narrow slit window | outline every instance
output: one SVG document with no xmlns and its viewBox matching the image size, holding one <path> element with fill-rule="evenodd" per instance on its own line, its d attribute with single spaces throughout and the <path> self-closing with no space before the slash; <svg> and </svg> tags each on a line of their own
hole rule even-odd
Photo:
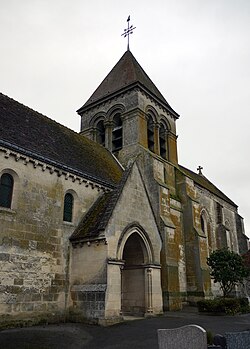
<svg viewBox="0 0 250 349">
<path fill-rule="evenodd" d="M 64 211 L 63 220 L 67 222 L 72 222 L 73 210 L 73 204 L 74 198 L 73 200 L 73 195 L 69 193 L 68 192 L 65 196 L 64 201 Z"/>
<path fill-rule="evenodd" d="M 202 214 L 200 218 L 201 222 L 201 230 L 205 233 L 206 233 L 205 224 L 205 220 Z"/>
<path fill-rule="evenodd" d="M 11 206 L 13 190 L 14 181 L 12 176 L 9 174 L 6 173 L 1 176 L 0 185 L 0 206 L 7 208 L 11 208 Z"/>
<path fill-rule="evenodd" d="M 220 205 L 217 201 L 216 206 L 216 218 L 217 222 L 215 223 L 220 224 L 221 224 L 223 220 L 223 209 L 222 205 Z"/>
</svg>

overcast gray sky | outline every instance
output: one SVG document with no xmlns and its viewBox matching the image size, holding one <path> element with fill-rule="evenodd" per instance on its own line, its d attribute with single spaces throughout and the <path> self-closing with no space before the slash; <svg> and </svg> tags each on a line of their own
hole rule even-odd
<svg viewBox="0 0 250 349">
<path fill-rule="evenodd" d="M 198 165 L 204 166 L 203 174 L 210 180 L 239 206 L 239 212 L 245 219 L 246 234 L 250 237 L 250 164 L 249 160 L 250 146 L 249 128 L 250 124 L 250 0 L 244 0 L 91 0 L 0 0 L 0 88 L 1 92 L 75 130 L 79 131 L 80 120 L 75 111 L 82 106 L 126 50 L 126 40 L 120 36 L 127 25 L 127 16 L 131 15 L 131 22 L 136 28 L 131 38 L 130 49 L 138 61 L 174 109 L 181 115 L 177 123 L 179 162 L 195 172 Z"/>
</svg>

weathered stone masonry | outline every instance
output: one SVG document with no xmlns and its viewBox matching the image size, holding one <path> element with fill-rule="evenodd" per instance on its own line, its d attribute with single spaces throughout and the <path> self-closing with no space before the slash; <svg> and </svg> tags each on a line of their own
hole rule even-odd
<svg viewBox="0 0 250 349">
<path fill-rule="evenodd" d="M 68 173 L 62 174 L 59 170 L 38 162 L 13 153 L 7 153 L 3 148 L 0 152 L 0 174 L 10 169 L 15 181 L 13 200 L 13 205 L 12 209 L 0 208 L 1 215 L 0 234 L 0 311 L 9 315 L 1 316 L 1 321 L 7 324 L 10 317 L 15 316 L 16 321 L 28 320 L 37 317 L 38 321 L 58 321 L 66 316 L 65 312 L 70 301 L 69 294 L 69 237 L 83 214 L 105 188 Z M 70 191 L 75 197 L 75 209 L 72 223 L 63 222 L 63 202 L 65 193 Z"/>
</svg>

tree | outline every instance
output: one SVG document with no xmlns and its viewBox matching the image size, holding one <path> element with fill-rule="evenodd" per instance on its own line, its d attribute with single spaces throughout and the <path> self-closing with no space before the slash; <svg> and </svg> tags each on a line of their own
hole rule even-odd
<svg viewBox="0 0 250 349">
<path fill-rule="evenodd" d="M 242 255 L 244 256 L 242 256 L 244 260 L 244 263 L 247 268 L 249 268 L 250 271 L 250 250 L 249 250 L 244 254 Z"/>
<path fill-rule="evenodd" d="M 245 264 L 243 258 L 238 254 L 225 248 L 221 249 L 212 252 L 209 258 L 207 258 L 207 263 L 210 268 L 210 274 L 213 279 L 215 283 L 219 282 L 223 293 L 223 297 L 227 297 L 236 285 L 243 283 L 244 278 L 248 277 L 250 273 L 249 268 Z"/>
</svg>

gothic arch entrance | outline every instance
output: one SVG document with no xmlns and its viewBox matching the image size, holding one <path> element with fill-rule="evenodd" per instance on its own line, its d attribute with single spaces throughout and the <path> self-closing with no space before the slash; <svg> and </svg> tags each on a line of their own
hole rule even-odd
<svg viewBox="0 0 250 349">
<path fill-rule="evenodd" d="M 123 315 L 143 315 L 149 310 L 150 304 L 149 295 L 150 293 L 148 287 L 148 268 L 147 268 L 150 258 L 149 252 L 142 235 L 134 231 L 127 239 L 124 245 L 122 255 L 122 259 L 124 262 L 124 266 L 122 270 L 121 277 L 121 310 Z"/>
</svg>

